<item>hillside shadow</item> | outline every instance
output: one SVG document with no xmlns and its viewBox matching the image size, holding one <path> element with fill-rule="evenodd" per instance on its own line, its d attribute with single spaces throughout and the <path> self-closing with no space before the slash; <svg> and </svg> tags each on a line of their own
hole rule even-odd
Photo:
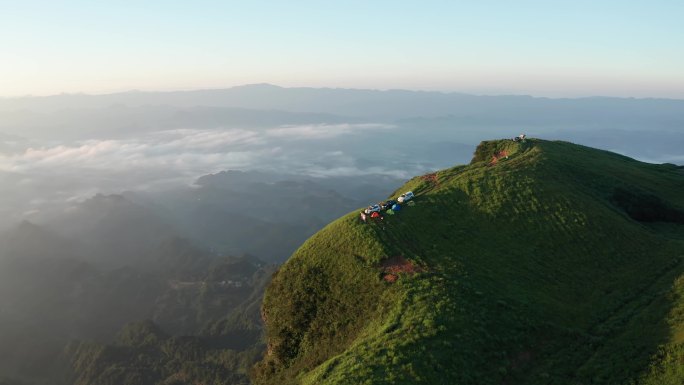
<svg viewBox="0 0 684 385">
<path fill-rule="evenodd" d="M 655 195 L 635 190 L 628 190 L 624 188 L 618 187 L 614 191 L 610 199 L 612 203 L 624 211 L 628 216 L 637 221 L 642 222 L 661 222 L 679 224 L 684 224 L 684 211 L 675 208 L 669 203 Z"/>
<path fill-rule="evenodd" d="M 454 261 L 442 260 L 444 255 L 454 255 L 453 246 L 461 248 L 454 253 L 468 256 L 463 265 L 472 278 L 478 278 L 477 289 L 491 296 L 484 301 L 495 303 L 503 295 L 508 303 L 535 309 L 523 316 L 538 320 L 540 324 L 531 323 L 526 345 L 518 351 L 510 352 L 508 372 L 505 379 L 507 384 L 528 384 L 543 372 L 560 383 L 574 382 L 579 383 L 612 384 L 625 383 L 636 378 L 646 371 L 662 345 L 672 336 L 667 320 L 675 304 L 668 295 L 676 278 L 684 272 L 681 257 L 669 259 L 665 257 L 653 258 L 653 265 L 642 271 L 646 255 L 625 260 L 625 266 L 608 269 L 579 266 L 573 271 L 568 270 L 567 261 L 548 259 L 540 264 L 537 257 L 531 256 L 513 260 L 507 250 L 515 246 L 506 242 L 531 244 L 535 235 L 525 230 L 496 233 L 501 227 L 497 218 L 471 205 L 469 195 L 457 188 L 446 191 L 432 191 L 429 197 L 416 196 L 417 204 L 389 221 L 386 230 L 378 233 L 382 239 L 395 245 L 397 250 L 421 255 L 419 260 L 433 266 L 440 265 L 449 270 Z M 679 227 L 679 212 L 661 200 L 652 199 L 632 200 L 632 207 L 640 207 L 642 218 L 671 220 L 670 224 Z M 563 284 L 566 289 L 579 288 L 581 293 L 554 291 L 550 302 L 534 303 L 535 295 L 515 297 L 522 293 L 544 290 L 540 277 L 555 274 L 574 277 L 572 281 L 566 280 Z M 430 227 L 429 222 L 403 225 L 403 221 L 451 217 L 454 224 L 440 227 L 440 232 Z M 593 320 L 585 326 L 563 325 L 552 320 L 566 318 L 583 317 Z M 492 319 L 487 322 L 503 333 L 491 337 L 492 341 L 505 340 L 506 320 Z M 552 302 L 564 304 L 567 314 L 551 314 L 558 309 Z M 459 242 L 469 237 L 479 240 L 470 247 Z M 516 358 L 521 352 L 533 357 L 522 362 Z M 541 267 L 548 271 L 525 276 L 523 272 L 533 272 Z M 494 316 L 503 310 L 494 307 L 488 311 Z M 488 251 L 479 255 L 476 247 L 488 247 Z M 578 308 L 587 309 L 583 315 L 574 314 Z M 503 350 L 505 346 L 492 346 L 493 350 Z M 419 216 L 408 210 L 422 210 Z M 509 316 L 520 316 L 515 309 Z M 533 318 L 545 314 L 547 319 Z M 425 247 L 434 247 L 426 253 Z M 592 301 L 596 307 L 586 305 Z M 549 362 L 562 362 L 556 366 Z M 614 250 L 621 250 L 617 243 Z M 596 280 L 607 273 L 604 279 Z"/>
</svg>

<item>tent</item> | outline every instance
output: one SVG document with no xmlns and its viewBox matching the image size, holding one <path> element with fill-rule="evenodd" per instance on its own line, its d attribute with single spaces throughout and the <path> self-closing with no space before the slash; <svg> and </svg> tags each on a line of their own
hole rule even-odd
<svg viewBox="0 0 684 385">
<path fill-rule="evenodd" d="M 401 208 L 402 207 L 398 204 L 394 204 L 391 209 L 396 212 L 397 210 L 398 212 Z"/>
<path fill-rule="evenodd" d="M 380 216 L 381 215 L 377 212 L 373 212 L 371 215 L 371 218 L 379 218 Z"/>
<path fill-rule="evenodd" d="M 396 212 L 391 209 L 389 209 L 385 212 L 389 215 L 394 215 L 395 213 Z"/>
</svg>

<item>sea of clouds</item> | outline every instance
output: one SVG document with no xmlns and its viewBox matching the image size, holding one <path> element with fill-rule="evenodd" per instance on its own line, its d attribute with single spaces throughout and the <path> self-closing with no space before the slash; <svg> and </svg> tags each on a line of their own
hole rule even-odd
<svg viewBox="0 0 684 385">
<path fill-rule="evenodd" d="M 200 176 L 228 169 L 247 170 L 258 170 L 319 177 L 381 174 L 409 176 L 422 171 L 420 166 L 396 168 L 390 164 L 359 162 L 359 157 L 373 150 L 376 146 L 372 139 L 394 131 L 394 125 L 368 123 L 364 124 L 323 124 L 293 125 L 256 129 L 183 129 L 161 130 L 124 138 L 75 140 L 66 142 L 25 139 L 7 135 L 0 136 L 0 180 L 3 192 L 0 196 L 0 213 L 13 221 L 32 218 L 62 204 L 86 199 L 96 193 L 117 193 L 129 190 L 160 190 L 191 185 Z"/>
</svg>

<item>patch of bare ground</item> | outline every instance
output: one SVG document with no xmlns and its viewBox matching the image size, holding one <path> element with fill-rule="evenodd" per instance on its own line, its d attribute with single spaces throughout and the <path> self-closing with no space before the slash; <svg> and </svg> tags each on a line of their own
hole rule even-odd
<svg viewBox="0 0 684 385">
<path fill-rule="evenodd" d="M 423 268 L 406 259 L 402 256 L 393 256 L 395 257 L 390 257 L 384 260 L 380 265 L 382 269 L 382 279 L 390 283 L 397 281 L 399 277 L 399 274 L 404 273 L 410 275 L 423 271 Z"/>
</svg>

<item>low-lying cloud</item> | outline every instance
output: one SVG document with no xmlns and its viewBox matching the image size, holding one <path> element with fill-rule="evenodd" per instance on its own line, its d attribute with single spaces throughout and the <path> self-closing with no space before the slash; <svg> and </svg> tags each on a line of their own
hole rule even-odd
<svg viewBox="0 0 684 385">
<path fill-rule="evenodd" d="M 329 139 L 338 136 L 366 130 L 378 130 L 395 128 L 391 125 L 383 124 L 367 123 L 369 124 L 347 124 L 325 125 L 318 124 L 314 125 L 283 126 L 266 130 L 267 136 L 274 138 L 282 138 L 294 140 L 311 139 Z"/>
<path fill-rule="evenodd" d="M 18 216 L 31 217 L 57 202 L 68 202 L 82 200 L 98 192 L 115 193 L 127 190 L 152 190 L 190 184 L 200 176 L 228 169 L 258 169 L 293 174 L 302 174 L 314 176 L 364 175 L 374 173 L 397 175 L 397 171 L 375 164 L 359 166 L 354 148 L 350 150 L 349 141 L 369 142 L 363 138 L 377 136 L 376 132 L 392 130 L 393 126 L 381 124 L 323 124 L 319 125 L 281 126 L 268 129 L 185 129 L 162 130 L 131 138 L 42 143 L 19 141 L 14 138 L 0 138 L 0 176 L 4 175 L 0 205 L 14 207 Z M 345 136 L 351 137 L 344 145 L 337 142 Z M 368 150 L 358 149 L 363 155 Z"/>
<path fill-rule="evenodd" d="M 297 153 L 300 147 L 296 143 L 314 140 L 324 140 L 362 131 L 389 129 L 393 126 L 375 124 L 342 124 L 330 125 L 283 126 L 262 131 L 241 129 L 213 130 L 180 129 L 156 132 L 132 139 L 89 140 L 63 144 L 32 145 L 20 152 L 0 152 L 0 171 L 24 173 L 41 172 L 56 172 L 83 169 L 106 171 L 153 169 L 163 168 L 173 170 L 177 173 L 195 177 L 202 173 L 219 169 L 253 167 L 287 167 L 291 165 L 273 162 L 275 156 L 281 162 L 288 152 Z M 282 148 L 283 142 L 287 142 L 289 148 Z"/>
</svg>

